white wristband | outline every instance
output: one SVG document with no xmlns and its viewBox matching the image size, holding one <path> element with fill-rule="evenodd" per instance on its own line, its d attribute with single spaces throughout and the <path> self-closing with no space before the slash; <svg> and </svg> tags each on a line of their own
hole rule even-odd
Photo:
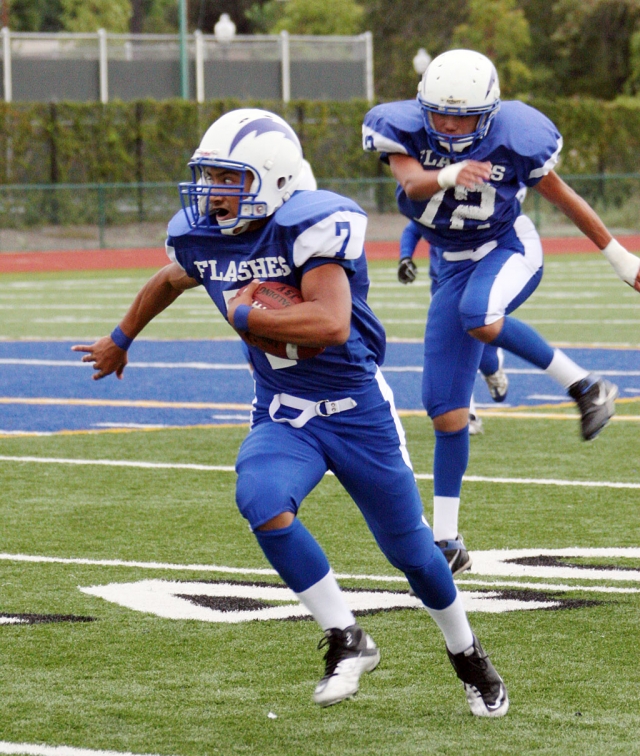
<svg viewBox="0 0 640 756">
<path fill-rule="evenodd" d="M 457 178 L 460 172 L 469 161 L 465 160 L 459 163 L 450 164 L 440 170 L 437 175 L 437 182 L 442 189 L 454 188 L 456 185 Z"/>
<path fill-rule="evenodd" d="M 637 276 L 640 269 L 640 258 L 629 252 L 616 240 L 612 239 L 602 252 L 609 262 L 620 279 L 632 286 L 634 285 Z"/>
</svg>

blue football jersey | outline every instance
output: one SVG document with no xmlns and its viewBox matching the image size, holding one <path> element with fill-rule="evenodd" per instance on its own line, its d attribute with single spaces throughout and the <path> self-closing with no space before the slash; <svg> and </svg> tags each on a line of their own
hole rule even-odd
<svg viewBox="0 0 640 756">
<path fill-rule="evenodd" d="M 385 349 L 385 334 L 382 326 L 367 304 L 369 281 L 363 246 L 367 221 L 366 213 L 352 200 L 328 191 L 299 191 L 275 212 L 260 229 L 235 235 L 223 235 L 217 226 L 202 223 L 193 229 L 182 210 L 169 222 L 166 246 L 169 258 L 181 266 L 189 276 L 200 282 L 226 319 L 228 301 L 241 288 L 255 279 L 283 282 L 300 289 L 304 273 L 322 264 L 337 263 L 345 269 L 350 283 L 352 302 L 351 332 L 348 341 L 343 345 L 330 347 L 314 358 L 298 361 L 278 358 L 253 347 L 247 347 L 257 383 L 268 390 L 312 398 L 326 399 L 322 392 L 331 391 L 333 395 L 348 395 L 349 391 L 367 384 L 375 378 L 376 365 L 383 364 Z"/>
<path fill-rule="evenodd" d="M 455 162 L 468 158 L 478 161 L 490 161 L 493 167 L 490 181 L 470 189 L 460 186 L 438 192 L 426 201 L 411 201 L 400 186 L 396 194 L 399 209 L 407 217 L 420 223 L 424 230 L 424 237 L 433 244 L 454 251 L 472 249 L 508 234 L 520 212 L 519 191 L 524 187 L 532 187 L 556 165 L 562 146 L 562 137 L 552 122 L 537 110 L 518 101 L 503 102 L 486 135 L 471 151 L 464 151 L 455 155 Z M 440 169 L 453 160 L 441 158 L 429 148 L 420 102 L 412 100 L 378 105 L 366 114 L 363 126 L 363 146 L 365 150 L 378 152 L 387 163 L 389 154 L 404 154 L 416 159 L 428 170 Z"/>
</svg>

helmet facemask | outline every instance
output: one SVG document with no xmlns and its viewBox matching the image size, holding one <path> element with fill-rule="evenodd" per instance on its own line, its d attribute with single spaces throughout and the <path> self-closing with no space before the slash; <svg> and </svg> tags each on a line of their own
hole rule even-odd
<svg viewBox="0 0 640 756">
<path fill-rule="evenodd" d="M 475 149 L 488 132 L 492 121 L 500 107 L 500 92 L 497 72 L 489 59 L 477 52 L 466 50 L 452 50 L 437 57 L 426 70 L 419 85 L 417 98 L 421 105 L 424 123 L 430 148 L 438 155 L 452 159 L 464 152 L 468 155 Z M 433 114 L 456 116 L 477 116 L 478 120 L 473 131 L 467 134 L 450 134 L 437 131 L 433 121 Z"/>
<path fill-rule="evenodd" d="M 226 114 L 213 124 L 204 136 L 189 165 L 192 175 L 192 182 L 179 184 L 183 208 L 190 225 L 219 226 L 223 234 L 240 234 L 254 221 L 264 220 L 274 213 L 295 192 L 303 167 L 302 151 L 297 137 L 289 125 L 275 114 L 255 109 L 240 109 Z M 212 197 L 238 196 L 238 216 L 224 220 L 217 217 Z M 207 167 L 230 170 L 239 173 L 239 183 L 213 184 L 206 171 Z"/>
</svg>

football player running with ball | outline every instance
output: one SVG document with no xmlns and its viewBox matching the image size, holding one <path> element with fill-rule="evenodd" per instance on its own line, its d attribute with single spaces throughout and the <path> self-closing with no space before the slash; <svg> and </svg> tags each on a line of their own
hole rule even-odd
<svg viewBox="0 0 640 756">
<path fill-rule="evenodd" d="M 207 130 L 190 163 L 193 181 L 179 185 L 184 208 L 169 223 L 167 249 L 171 262 L 146 283 L 113 333 L 90 345 L 75 346 L 94 367 L 97 380 L 113 373 L 122 378 L 129 345 L 145 326 L 186 290 L 201 284 L 235 330 L 291 344 L 325 349 L 307 360 L 283 359 L 248 345 L 256 392 L 250 430 L 237 455 L 236 502 L 270 563 L 324 630 L 325 672 L 313 695 L 319 706 L 333 705 L 356 694 L 361 675 L 376 668 L 381 654 L 370 636 L 358 625 L 337 584 L 323 550 L 297 517 L 299 506 L 330 469 L 360 509 L 379 546 L 392 565 L 402 571 L 443 633 L 449 659 L 462 682 L 473 715 L 497 717 L 506 714 L 509 705 L 505 685 L 473 634 L 448 565 L 423 516 L 423 509 L 391 392 L 380 371 L 385 351 L 385 333 L 366 302 L 369 283 L 363 248 L 367 217 L 355 202 L 328 191 L 300 191 L 304 163 L 299 140 L 287 122 L 267 111 L 240 108 L 221 117 Z M 304 302 L 277 310 L 252 308 L 252 295 L 258 279 L 284 283 L 301 290 Z"/>
<path fill-rule="evenodd" d="M 500 347 L 534 364 L 561 384 L 576 402 L 581 414 L 581 432 L 584 440 L 592 440 L 613 417 L 617 387 L 577 365 L 562 352 L 551 347 L 533 328 L 509 315 L 535 291 L 543 274 L 542 246 L 534 225 L 520 210 L 518 194 L 522 187 L 532 187 L 565 214 L 600 249 L 622 280 L 640 292 L 640 259 L 623 248 L 609 232 L 593 209 L 554 172 L 563 141 L 553 123 L 537 110 L 517 101 L 500 102 L 499 78 L 491 61 L 478 52 L 454 49 L 435 58 L 423 75 L 416 100 L 377 105 L 366 115 L 363 127 L 363 149 L 380 152 L 398 183 L 396 196 L 400 212 L 421 225 L 424 237 L 438 249 L 438 287 L 429 307 L 424 346 L 423 402 L 435 430 L 434 475 L 434 534 L 451 564 L 459 572 L 472 563 L 457 529 L 461 487 L 469 456 L 468 421 L 469 403 L 484 344 Z"/>
</svg>

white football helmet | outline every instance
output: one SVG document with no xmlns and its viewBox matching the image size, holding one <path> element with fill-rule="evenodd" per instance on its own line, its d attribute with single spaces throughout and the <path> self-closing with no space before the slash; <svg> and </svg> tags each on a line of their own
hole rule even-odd
<svg viewBox="0 0 640 756">
<path fill-rule="evenodd" d="M 451 50 L 440 55 L 433 60 L 425 72 L 418 87 L 418 100 L 422 106 L 425 125 L 430 147 L 440 156 L 453 157 L 454 153 L 472 149 L 486 136 L 492 120 L 500 108 L 500 92 L 498 76 L 493 63 L 482 54 L 469 50 Z M 475 131 L 466 135 L 451 135 L 434 130 L 432 113 L 460 116 L 479 115 Z"/>
<path fill-rule="evenodd" d="M 192 182 L 183 182 L 179 186 L 183 208 L 190 225 L 194 227 L 202 222 L 212 225 L 210 198 L 218 194 L 240 197 L 237 218 L 216 221 L 224 234 L 237 234 L 245 230 L 252 221 L 265 219 L 274 213 L 296 191 L 304 163 L 300 143 L 292 128 L 280 117 L 269 111 L 245 108 L 232 111 L 219 118 L 208 129 L 189 163 L 192 173 Z M 205 171 L 207 167 L 224 168 L 239 172 L 240 182 L 234 185 L 214 185 Z M 244 189 L 247 172 L 252 178 L 248 190 Z"/>
</svg>

